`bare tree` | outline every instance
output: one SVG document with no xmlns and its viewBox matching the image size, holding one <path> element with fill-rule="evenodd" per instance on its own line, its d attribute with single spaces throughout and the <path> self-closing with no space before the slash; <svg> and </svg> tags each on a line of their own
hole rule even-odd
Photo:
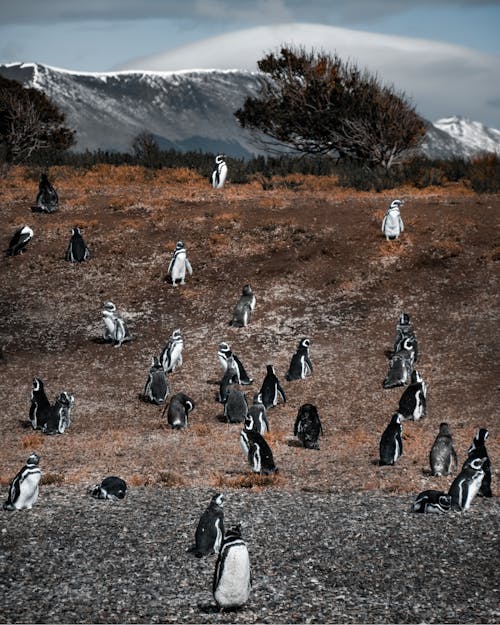
<svg viewBox="0 0 500 625">
<path fill-rule="evenodd" d="M 132 149 L 137 159 L 146 167 L 153 167 L 158 166 L 161 156 L 161 152 L 157 142 L 155 139 L 153 134 L 147 131 L 141 131 L 134 139 L 132 143 Z"/>
<path fill-rule="evenodd" d="M 338 56 L 284 45 L 279 55 L 271 53 L 258 62 L 259 68 L 265 75 L 258 97 L 249 97 L 235 115 L 242 126 L 260 133 L 261 141 L 270 145 L 281 145 L 305 154 L 347 156 L 373 166 L 380 165 L 388 170 L 398 157 L 419 142 L 424 133 L 424 122 L 402 94 L 382 85 L 376 77 L 350 63 L 343 62 Z"/>
</svg>

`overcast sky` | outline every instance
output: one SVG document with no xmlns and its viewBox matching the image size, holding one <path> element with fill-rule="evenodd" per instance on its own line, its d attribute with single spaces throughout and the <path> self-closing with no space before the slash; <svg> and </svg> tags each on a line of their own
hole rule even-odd
<svg viewBox="0 0 500 625">
<path fill-rule="evenodd" d="M 419 38 L 457 45 L 492 56 L 492 67 L 499 67 L 496 82 L 500 84 L 500 0 L 222 0 L 0 0 L 0 63 L 17 62 L 37 62 L 76 71 L 110 71 L 128 66 L 137 58 L 161 54 L 207 38 L 257 26 L 299 22 L 313 23 L 376 33 Z M 477 120 L 500 128 L 500 98 L 490 91 L 477 97 L 488 99 L 489 114 L 482 108 L 481 113 L 489 118 Z M 485 75 L 485 82 L 495 82 L 490 75 Z M 451 113 L 463 114 L 458 105 Z M 464 114 L 474 117 L 474 111 L 466 110 Z M 378 71 L 383 76 L 383 66 Z"/>
</svg>

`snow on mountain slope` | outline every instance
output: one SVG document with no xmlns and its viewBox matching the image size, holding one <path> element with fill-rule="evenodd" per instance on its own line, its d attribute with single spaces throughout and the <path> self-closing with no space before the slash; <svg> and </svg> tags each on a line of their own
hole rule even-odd
<svg viewBox="0 0 500 625">
<path fill-rule="evenodd" d="M 108 73 L 76 73 L 39 64 L 20 64 L 0 65 L 0 75 L 41 90 L 65 113 L 67 125 L 77 131 L 77 150 L 95 149 L 129 151 L 133 140 L 143 130 L 153 133 L 162 148 L 174 148 L 182 151 L 199 150 L 215 153 L 221 152 L 238 157 L 246 157 L 263 152 L 254 142 L 251 134 L 239 126 L 234 113 L 243 103 L 246 97 L 257 94 L 262 78 L 258 73 L 238 70 L 198 70 L 174 72 L 135 71 Z M 500 152 L 500 131 L 456 116 L 429 125 L 422 147 L 423 153 L 431 158 L 469 157 L 480 152 Z"/>
</svg>

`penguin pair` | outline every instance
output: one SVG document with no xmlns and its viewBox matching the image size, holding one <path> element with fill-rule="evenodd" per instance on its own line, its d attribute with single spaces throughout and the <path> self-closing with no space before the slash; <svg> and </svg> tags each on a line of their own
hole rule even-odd
<svg viewBox="0 0 500 625">
<path fill-rule="evenodd" d="M 399 407 L 398 412 L 407 420 L 417 421 L 426 416 L 426 406 L 427 386 L 422 377 L 417 370 L 413 370 L 411 376 L 411 383 L 404 391 L 399 401 Z"/>
<path fill-rule="evenodd" d="M 17 255 L 22 254 L 26 247 L 33 237 L 34 233 L 32 229 L 28 226 L 22 226 L 15 231 L 11 239 L 8 247 L 6 251 L 6 256 L 13 256 Z"/>
<path fill-rule="evenodd" d="M 47 174 L 43 173 L 40 177 L 39 183 L 39 187 L 34 206 L 31 208 L 35 212 L 52 213 L 57 210 L 59 198 L 57 192 L 49 180 Z"/>
<path fill-rule="evenodd" d="M 175 429 L 185 429 L 188 425 L 188 417 L 190 412 L 195 408 L 195 404 L 194 400 L 184 393 L 178 393 L 172 396 L 168 405 L 167 416 L 167 422 L 170 428 Z"/>
<path fill-rule="evenodd" d="M 247 544 L 242 538 L 240 526 L 235 526 L 228 530 L 223 541 L 215 567 L 212 586 L 213 595 L 219 610 L 233 610 L 243 607 L 248 601 L 250 595 L 252 583 L 250 561 Z"/>
<path fill-rule="evenodd" d="M 13 479 L 9 487 L 7 500 L 3 505 L 4 510 L 12 510 L 31 509 L 38 499 L 39 489 L 39 484 L 41 476 L 41 470 L 39 467 L 40 456 L 33 451 L 28 458 L 26 463 Z"/>
<path fill-rule="evenodd" d="M 302 338 L 299 342 L 296 352 L 292 357 L 290 365 L 285 377 L 289 381 L 303 379 L 305 379 L 307 375 L 313 373 L 313 366 L 309 356 L 310 339 L 306 338 Z"/>
<path fill-rule="evenodd" d="M 51 405 L 46 394 L 43 381 L 39 378 L 34 377 L 32 383 L 31 400 L 29 414 L 29 418 L 32 428 L 47 434 L 63 434 L 67 428 L 71 426 L 71 410 L 74 404 L 74 397 L 66 391 L 62 392 L 56 399 L 54 406 Z"/>
<path fill-rule="evenodd" d="M 220 551 L 224 537 L 224 513 L 223 509 L 224 501 L 224 496 L 218 492 L 212 498 L 207 508 L 200 517 L 195 534 L 195 544 L 187 550 L 199 558 L 213 553 L 218 554 Z"/>
<path fill-rule="evenodd" d="M 252 288 L 249 283 L 242 288 L 242 294 L 233 311 L 233 316 L 229 325 L 236 327 L 246 327 L 249 323 L 256 305 L 256 299 Z"/>
<path fill-rule="evenodd" d="M 215 161 L 216 165 L 216 169 L 212 172 L 211 176 L 211 180 L 212 188 L 217 189 L 223 188 L 225 183 L 228 171 L 227 165 L 224 159 L 224 155 L 216 155 Z"/>
<path fill-rule="evenodd" d="M 120 347 L 123 342 L 133 340 L 125 322 L 117 309 L 116 305 L 110 301 L 104 302 L 102 314 L 104 325 L 103 337 L 106 342 L 113 343 L 115 347 Z"/>
<path fill-rule="evenodd" d="M 382 232 L 386 239 L 387 240 L 396 240 L 404 230 L 404 224 L 400 212 L 400 207 L 405 203 L 401 200 L 397 199 L 392 201 L 383 219 L 381 227 Z"/>
<path fill-rule="evenodd" d="M 389 368 L 386 376 L 383 382 L 383 388 L 387 389 L 401 386 L 405 386 L 410 383 L 413 370 L 413 365 L 415 357 L 414 340 L 408 337 L 403 340 L 402 347 L 392 357 L 389 364 Z"/>
<path fill-rule="evenodd" d="M 82 262 L 90 259 L 90 252 L 84 240 L 80 230 L 76 225 L 72 229 L 72 233 L 65 256 L 66 261 L 74 263 L 75 262 Z"/>
<path fill-rule="evenodd" d="M 268 409 L 277 405 L 280 397 L 285 404 L 286 402 L 286 395 L 275 373 L 273 365 L 267 365 L 266 370 L 266 375 L 263 381 L 260 391 L 261 399 L 266 409 Z"/>
<path fill-rule="evenodd" d="M 120 500 L 125 498 L 127 491 L 127 486 L 125 481 L 121 478 L 114 476 L 110 476 L 103 479 L 101 483 L 94 486 L 91 490 L 91 496 L 97 499 L 104 500 Z"/>
<path fill-rule="evenodd" d="M 379 448 L 380 457 L 379 466 L 394 465 L 403 452 L 402 433 L 402 426 L 403 416 L 396 412 L 392 417 L 390 422 L 381 436 Z"/>
<path fill-rule="evenodd" d="M 178 281 L 181 285 L 185 285 L 186 270 L 191 276 L 193 272 L 191 264 L 187 257 L 187 251 L 183 241 L 178 241 L 175 249 L 172 255 L 167 272 L 170 276 L 173 286 L 177 286 Z"/>
<path fill-rule="evenodd" d="M 233 359 L 231 362 L 237 376 L 237 384 L 248 385 L 252 384 L 253 380 L 247 373 L 241 361 L 235 353 L 231 349 L 227 342 L 220 342 L 217 353 L 219 361 L 224 370 L 226 371 L 231 358 Z"/>
<path fill-rule="evenodd" d="M 169 393 L 169 388 L 164 369 L 158 358 L 154 355 L 151 361 L 151 365 L 146 383 L 144 388 L 143 397 L 145 400 L 158 405 L 163 404 Z"/>
<path fill-rule="evenodd" d="M 448 423 L 444 422 L 440 424 L 438 434 L 430 450 L 429 459 L 432 476 L 446 476 L 457 469 L 457 455 L 453 445 L 452 437 Z"/>
<path fill-rule="evenodd" d="M 275 464 L 271 448 L 260 433 L 253 429 L 246 429 L 246 427 L 240 432 L 240 445 L 250 467 L 254 473 L 268 476 L 279 471 Z"/>
<path fill-rule="evenodd" d="M 182 366 L 183 362 L 182 352 L 184 347 L 184 340 L 182 335 L 180 329 L 175 329 L 169 339 L 160 356 L 160 360 L 164 370 L 167 373 L 172 373 L 176 367 Z"/>
<path fill-rule="evenodd" d="M 322 424 L 316 407 L 312 404 L 307 403 L 300 406 L 294 425 L 294 434 L 301 442 L 304 448 L 319 450 L 319 444 L 318 442 L 319 436 L 323 434 Z"/>
</svg>

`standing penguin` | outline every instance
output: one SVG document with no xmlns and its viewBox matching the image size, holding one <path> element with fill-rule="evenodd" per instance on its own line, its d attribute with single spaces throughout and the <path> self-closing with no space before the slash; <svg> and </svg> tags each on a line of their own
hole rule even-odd
<svg viewBox="0 0 500 625">
<path fill-rule="evenodd" d="M 236 327 L 246 327 L 250 321 L 256 304 L 256 299 L 252 288 L 250 284 L 248 284 L 243 287 L 241 296 L 234 309 L 232 319 L 229 325 Z"/>
<path fill-rule="evenodd" d="M 418 358 L 418 341 L 408 314 L 404 312 L 401 312 L 396 328 L 396 333 L 394 341 L 393 355 L 403 349 L 403 343 L 405 339 L 410 338 L 413 351 L 414 351 L 414 362 L 417 362 Z"/>
<path fill-rule="evenodd" d="M 82 262 L 90 259 L 90 252 L 81 234 L 80 229 L 75 225 L 72 229 L 72 233 L 65 257 L 66 261 L 71 262 Z"/>
<path fill-rule="evenodd" d="M 110 476 L 103 479 L 101 483 L 94 486 L 91 490 L 91 496 L 97 499 L 112 500 L 120 500 L 125 498 L 127 490 L 126 482 L 121 478 L 114 476 Z"/>
<path fill-rule="evenodd" d="M 485 460 L 482 466 L 484 474 L 478 494 L 479 496 L 492 497 L 491 482 L 491 466 L 489 457 L 486 448 L 486 440 L 489 434 L 488 430 L 485 428 L 480 428 L 476 434 L 468 451 L 468 459 L 471 460 L 475 458 L 484 458 Z"/>
<path fill-rule="evenodd" d="M 413 370 L 411 377 L 411 383 L 404 391 L 399 401 L 399 412 L 404 416 L 405 420 L 412 420 L 417 421 L 425 416 L 426 412 L 426 397 L 427 387 L 422 377 L 417 370 Z"/>
<path fill-rule="evenodd" d="M 229 356 L 226 363 L 227 366 L 223 376 L 219 384 L 219 394 L 218 401 L 222 403 L 226 403 L 229 393 L 230 389 L 230 385 L 235 384 L 239 384 L 239 372 L 235 360 L 232 356 Z"/>
<path fill-rule="evenodd" d="M 102 312 L 104 325 L 103 337 L 105 341 L 114 343 L 114 347 L 120 347 L 123 342 L 133 340 L 125 323 L 125 322 L 119 313 L 115 304 L 111 300 L 104 303 Z"/>
<path fill-rule="evenodd" d="M 172 396 L 168 406 L 167 417 L 168 426 L 174 429 L 185 429 L 188 425 L 188 415 L 195 407 L 195 402 L 190 397 L 183 393 L 178 393 Z"/>
<path fill-rule="evenodd" d="M 419 494 L 412 506 L 412 511 L 419 513 L 443 513 L 449 511 L 451 508 L 451 496 L 441 491 L 433 490 L 426 490 Z"/>
<path fill-rule="evenodd" d="M 215 567 L 212 590 L 214 598 L 220 610 L 229 609 L 238 609 L 247 603 L 251 589 L 251 575 L 250 562 L 247 545 L 242 538 L 240 526 L 235 526 L 228 530 L 224 539 Z"/>
<path fill-rule="evenodd" d="M 39 467 L 40 456 L 33 451 L 28 458 L 25 466 L 20 470 L 11 483 L 9 488 L 7 501 L 3 505 L 4 510 L 12 510 L 31 509 L 37 500 L 39 492 L 39 484 L 41 476 L 41 471 Z"/>
<path fill-rule="evenodd" d="M 173 286 L 177 286 L 177 282 L 180 281 L 181 286 L 185 284 L 186 269 L 191 276 L 193 272 L 192 267 L 187 257 L 187 251 L 183 242 L 184 241 L 178 241 L 169 264 L 168 273 L 170 275 Z"/>
<path fill-rule="evenodd" d="M 254 430 L 245 429 L 240 432 L 240 445 L 253 472 L 262 475 L 270 475 L 279 471 L 275 464 L 271 448 L 261 434 Z"/>
<path fill-rule="evenodd" d="M 231 348 L 227 342 L 221 342 L 219 345 L 217 356 L 218 354 L 219 361 L 224 370 L 227 370 L 228 364 L 228 359 L 232 357 L 233 358 L 238 377 L 238 384 L 247 385 L 252 385 L 253 379 L 249 377 L 242 363 L 236 354 L 232 352 Z"/>
<path fill-rule="evenodd" d="M 323 434 L 322 426 L 316 406 L 312 404 L 306 403 L 299 408 L 294 427 L 294 436 L 298 437 L 306 449 L 314 449 L 319 450 L 319 446 L 318 442 L 319 436 Z"/>
<path fill-rule="evenodd" d="M 248 411 L 248 406 L 245 394 L 241 390 L 233 388 L 229 390 L 224 406 L 224 417 L 228 423 L 243 423 L 247 417 Z"/>
<path fill-rule="evenodd" d="M 228 169 L 226 164 L 224 160 L 224 155 L 218 155 L 215 159 L 216 167 L 211 176 L 211 181 L 213 189 L 218 189 L 223 188 L 227 175 Z"/>
<path fill-rule="evenodd" d="M 182 352 L 184 347 L 184 341 L 180 329 L 175 329 L 172 334 L 161 354 L 160 359 L 165 372 L 170 373 L 174 371 L 177 366 L 182 366 L 183 362 Z"/>
<path fill-rule="evenodd" d="M 275 374 L 273 365 L 266 365 L 267 372 L 262 384 L 260 391 L 262 402 L 266 409 L 276 406 L 280 395 L 284 403 L 286 403 L 286 396 L 284 391 L 280 384 L 279 380 Z"/>
<path fill-rule="evenodd" d="M 393 201 L 387 210 L 382 223 L 381 229 L 387 240 L 396 240 L 404 230 L 404 225 L 400 213 L 400 207 L 405 203 L 401 200 L 398 199 Z"/>
<path fill-rule="evenodd" d="M 450 487 L 449 494 L 451 497 L 453 509 L 464 511 L 469 509 L 474 498 L 478 494 L 484 475 L 483 466 L 485 458 L 474 458 L 466 460 L 459 475 L 455 479 Z"/>
<path fill-rule="evenodd" d="M 151 365 L 146 383 L 145 384 L 143 396 L 145 400 L 158 405 L 163 404 L 169 393 L 169 389 L 167 379 L 162 365 L 157 357 L 153 356 L 151 361 Z"/>
<path fill-rule="evenodd" d="M 415 356 L 415 352 L 413 348 L 413 343 L 410 338 L 406 338 L 403 342 L 402 348 L 391 357 L 387 374 L 383 382 L 383 388 L 387 389 L 409 384 L 413 371 L 413 365 Z"/>
<path fill-rule="evenodd" d="M 286 379 L 290 381 L 294 380 L 305 379 L 307 375 L 313 373 L 313 366 L 309 355 L 310 339 L 306 338 L 302 338 L 299 343 L 296 352 L 292 357 L 289 369 L 286 375 Z"/>
<path fill-rule="evenodd" d="M 32 229 L 28 226 L 24 226 L 17 229 L 11 239 L 9 245 L 8 249 L 6 251 L 6 256 L 14 256 L 20 254 L 22 254 L 24 250 L 33 237 L 34 234 Z"/>
<path fill-rule="evenodd" d="M 74 403 L 74 397 L 67 392 L 62 392 L 57 398 L 54 405 L 51 409 L 51 413 L 49 418 L 43 426 L 42 431 L 45 434 L 63 434 L 70 425 L 71 423 L 70 413 Z"/>
<path fill-rule="evenodd" d="M 187 550 L 194 554 L 198 557 L 206 556 L 213 553 L 219 554 L 224 536 L 224 512 L 223 510 L 224 498 L 222 494 L 217 493 L 212 498 L 208 507 L 201 516 L 198 523 L 195 534 L 195 545 Z"/>
<path fill-rule="evenodd" d="M 56 211 L 58 207 L 58 200 L 59 200 L 57 192 L 50 182 L 46 173 L 40 175 L 39 188 L 35 202 L 35 206 L 31 209 L 37 212 L 52 213 Z"/>
<path fill-rule="evenodd" d="M 248 413 L 245 422 L 245 429 L 252 429 L 258 432 L 262 435 L 270 431 L 266 408 L 262 402 L 262 398 L 260 393 L 254 394 L 254 396 L 252 405 L 248 408 Z"/>
<path fill-rule="evenodd" d="M 379 464 L 380 466 L 389 465 L 394 465 L 403 452 L 402 435 L 402 426 L 403 416 L 396 412 L 392 417 L 390 422 L 382 434 L 380 441 L 380 457 Z"/>
<path fill-rule="evenodd" d="M 429 458 L 431 470 L 433 476 L 444 476 L 448 475 L 457 468 L 457 456 L 453 446 L 452 437 L 448 423 L 444 422 L 440 424 L 439 432 L 431 448 Z"/>
<path fill-rule="evenodd" d="M 45 392 L 43 381 L 39 378 L 34 377 L 32 382 L 31 401 L 29 415 L 29 419 L 33 429 L 42 429 L 51 417 L 52 412 L 52 408 Z"/>
</svg>

